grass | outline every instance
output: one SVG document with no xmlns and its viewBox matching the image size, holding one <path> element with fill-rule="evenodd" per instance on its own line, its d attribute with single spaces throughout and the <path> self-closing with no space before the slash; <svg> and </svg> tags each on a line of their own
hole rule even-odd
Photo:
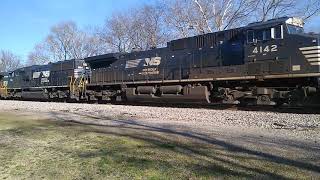
<svg viewBox="0 0 320 180">
<path fill-rule="evenodd" d="M 220 146 L 201 143 L 177 135 L 136 129 L 113 127 L 95 127 L 38 118 L 31 116 L 4 113 L 0 113 L 0 179 L 117 179 L 212 179 L 217 178 L 234 179 L 263 178 L 311 178 L 310 172 L 291 165 L 277 163 L 261 157 L 244 153 L 236 153 Z"/>
</svg>

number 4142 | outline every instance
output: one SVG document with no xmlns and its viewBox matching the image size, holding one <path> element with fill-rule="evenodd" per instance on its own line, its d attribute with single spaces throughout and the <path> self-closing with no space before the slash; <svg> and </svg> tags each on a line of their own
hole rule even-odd
<svg viewBox="0 0 320 180">
<path fill-rule="evenodd" d="M 261 53 L 273 52 L 277 52 L 278 51 L 278 47 L 277 45 L 273 45 L 269 46 L 270 45 L 263 47 L 264 46 L 256 47 L 254 48 L 253 52 L 254 54 Z"/>
</svg>

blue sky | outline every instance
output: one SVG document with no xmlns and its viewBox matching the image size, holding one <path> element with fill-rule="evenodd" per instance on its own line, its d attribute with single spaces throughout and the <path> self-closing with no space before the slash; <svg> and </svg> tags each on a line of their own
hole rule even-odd
<svg viewBox="0 0 320 180">
<path fill-rule="evenodd" d="M 52 26 L 62 21 L 66 21 L 70 20 L 74 21 L 82 28 L 89 26 L 98 26 L 103 24 L 106 18 L 112 14 L 112 12 L 136 6 L 147 2 L 147 0 L 1 0 L 0 7 L 1 7 L 0 14 L 0 49 L 10 50 L 22 57 L 23 59 L 27 58 L 28 54 L 33 48 L 35 44 L 41 42 L 49 32 Z"/>
<path fill-rule="evenodd" d="M 135 7 L 154 0 L 75 0 L 1 0 L 0 23 L 0 49 L 10 50 L 22 57 L 25 60 L 35 44 L 41 42 L 46 36 L 50 30 L 50 27 L 62 21 L 66 21 L 70 20 L 74 21 L 82 28 L 89 26 L 95 27 L 103 24 L 106 18 L 116 11 L 120 11 L 131 7 Z M 317 28 L 320 32 L 320 17 L 316 17 L 311 20 L 307 26 L 309 29 L 313 29 Z"/>
</svg>

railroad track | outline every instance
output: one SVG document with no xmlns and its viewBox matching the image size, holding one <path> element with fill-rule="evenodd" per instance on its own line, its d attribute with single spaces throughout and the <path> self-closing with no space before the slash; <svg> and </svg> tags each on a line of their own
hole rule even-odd
<svg viewBox="0 0 320 180">
<path fill-rule="evenodd" d="M 307 114 L 320 114 L 320 107 L 304 107 L 294 106 L 296 107 L 288 106 L 277 106 L 279 107 L 271 106 L 241 106 L 237 105 L 219 104 L 181 104 L 177 103 L 173 104 L 157 103 L 142 103 L 136 102 L 138 103 L 116 102 L 108 103 L 108 104 L 119 105 L 140 106 L 162 107 L 183 108 L 192 108 L 205 109 L 222 110 L 243 111 L 258 111 L 271 112 L 286 113 Z"/>
<path fill-rule="evenodd" d="M 285 113 L 306 114 L 320 114 L 320 107 L 312 106 L 308 107 L 296 106 L 285 106 L 287 105 L 280 106 L 274 107 L 276 106 L 271 106 L 253 105 L 245 106 L 226 104 L 200 104 L 196 103 L 192 104 L 172 103 L 159 103 L 151 102 L 147 103 L 143 102 L 99 102 L 101 103 L 95 102 L 69 102 L 67 103 L 100 104 L 122 105 L 131 106 L 144 106 L 157 107 L 186 108 L 207 109 L 220 110 L 241 111 L 249 111 L 272 112 Z M 37 100 L 8 100 L 11 101 L 35 101 L 40 102 Z M 52 101 L 52 103 L 58 102 L 60 103 L 63 101 Z M 44 102 L 49 102 L 47 101 L 41 101 Z"/>
</svg>

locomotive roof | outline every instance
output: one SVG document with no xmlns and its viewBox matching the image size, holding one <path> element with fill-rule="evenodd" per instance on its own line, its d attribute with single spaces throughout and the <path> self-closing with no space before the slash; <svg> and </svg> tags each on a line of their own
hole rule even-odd
<svg viewBox="0 0 320 180">
<path fill-rule="evenodd" d="M 143 51 L 135 51 L 128 53 L 112 53 L 85 58 L 85 62 L 91 65 L 89 66 L 94 69 L 96 68 L 100 68 L 107 67 L 114 62 L 124 57 L 130 58 L 133 56 L 137 58 L 139 58 L 139 56 L 145 56 L 147 55 L 160 53 L 162 51 L 166 49 L 167 48 L 158 48 L 154 49 L 151 49 Z"/>
<path fill-rule="evenodd" d="M 123 53 L 110 53 L 106 54 L 95 56 L 85 58 L 85 61 L 88 62 L 93 62 L 99 60 L 108 60 L 113 58 L 117 58 Z"/>
<path fill-rule="evenodd" d="M 63 60 L 55 62 L 51 62 L 48 64 L 59 64 L 67 62 L 76 61 L 83 61 L 83 59 L 71 59 L 67 60 Z"/>
<path fill-rule="evenodd" d="M 51 63 L 53 62 L 51 62 L 47 64 L 43 65 L 33 65 L 19 68 L 6 72 L 0 72 L 0 75 L 5 73 L 9 74 L 7 73 L 19 71 L 31 70 L 29 69 L 34 70 L 46 70 L 52 66 L 54 64 L 60 64 L 73 61 L 85 61 L 82 59 L 69 59 L 71 60 L 67 60 L 55 62 Z"/>
<path fill-rule="evenodd" d="M 119 59 L 119 58 L 122 53 L 111 53 L 107 54 L 96 56 L 85 58 L 85 62 L 91 65 L 89 66 L 94 69 L 98 67 L 106 67 L 113 63 L 114 62 Z"/>
<path fill-rule="evenodd" d="M 44 70 L 48 69 L 50 66 L 50 64 L 46 65 L 35 65 L 19 68 L 15 70 L 9 72 L 13 72 L 22 71 L 31 70 L 38 70 L 36 69 Z"/>
<path fill-rule="evenodd" d="M 266 26 L 282 24 L 285 22 L 289 23 L 290 24 L 294 24 L 298 26 L 303 26 L 303 20 L 299 18 L 293 17 L 281 17 L 279 18 L 272 19 L 262 22 L 257 22 L 251 23 L 246 26 L 246 28 L 260 28 Z"/>
<path fill-rule="evenodd" d="M 8 75 L 8 72 L 0 72 L 0 77 L 2 77 Z"/>
</svg>

